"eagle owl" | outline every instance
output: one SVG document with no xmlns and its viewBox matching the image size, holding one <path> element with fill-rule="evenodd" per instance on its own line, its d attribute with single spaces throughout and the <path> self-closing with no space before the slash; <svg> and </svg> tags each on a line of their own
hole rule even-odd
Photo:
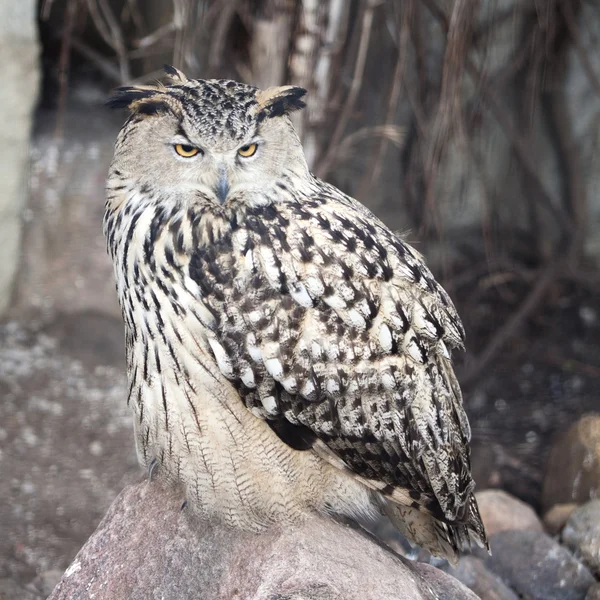
<svg viewBox="0 0 600 600">
<path fill-rule="evenodd" d="M 420 255 L 391 231 L 364 206 L 310 173 L 288 114 L 303 107 L 304 90 L 290 85 L 262 90 L 229 80 L 193 80 L 169 66 L 170 85 L 119 88 L 108 106 L 129 108 L 131 114 L 119 134 L 108 180 L 104 229 L 113 263 L 126 332 L 129 403 L 133 410 L 138 455 L 146 466 L 158 464 L 162 476 L 184 487 L 190 506 L 203 517 L 256 531 L 272 523 L 294 521 L 311 511 L 369 518 L 385 512 L 404 535 L 434 554 L 455 560 L 459 550 L 472 542 L 488 545 L 473 491 L 469 453 L 470 430 L 451 362 L 451 350 L 463 346 L 464 332 L 452 302 L 425 265 Z"/>
</svg>

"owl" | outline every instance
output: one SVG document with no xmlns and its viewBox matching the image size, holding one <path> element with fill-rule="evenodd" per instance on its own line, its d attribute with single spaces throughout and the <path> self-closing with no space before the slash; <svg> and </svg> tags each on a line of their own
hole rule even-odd
<svg viewBox="0 0 600 600">
<path fill-rule="evenodd" d="M 304 90 L 290 85 L 262 90 L 230 80 L 193 80 L 168 66 L 169 85 L 118 88 L 108 106 L 129 108 L 130 116 L 119 133 L 108 179 L 104 227 L 125 325 L 129 404 L 133 410 L 136 445 L 141 462 L 184 490 L 189 506 L 201 517 L 256 532 L 272 524 L 295 522 L 313 511 L 361 519 L 387 515 L 402 534 L 434 554 L 455 561 L 460 550 L 473 542 L 488 546 L 478 509 L 470 469 L 469 426 L 451 361 L 451 351 L 463 347 L 464 330 L 451 300 L 426 267 L 422 257 L 359 202 L 311 174 L 289 115 L 303 107 Z"/>
</svg>

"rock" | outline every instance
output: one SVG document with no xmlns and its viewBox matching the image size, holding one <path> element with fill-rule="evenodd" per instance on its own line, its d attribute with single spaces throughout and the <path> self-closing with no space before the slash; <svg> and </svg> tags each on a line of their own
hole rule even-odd
<svg viewBox="0 0 600 600">
<path fill-rule="evenodd" d="M 502 531 L 521 530 L 543 531 L 542 523 L 532 508 L 520 500 L 502 490 L 489 489 L 478 492 L 476 496 L 479 506 L 480 513 L 489 536 Z"/>
<path fill-rule="evenodd" d="M 519 595 L 530 600 L 584 600 L 588 590 L 594 582 L 594 578 L 590 571 L 572 555 L 570 551 L 545 533 L 528 530 L 503 531 L 491 536 L 490 543 L 493 555 L 485 559 L 485 566 L 495 573 Z"/>
<path fill-rule="evenodd" d="M 38 30 L 37 25 L 37 2 L 33 0 L 25 0 L 18 2 L 0 2 L 0 62 L 3 66 L 3 83 L 0 89 L 0 112 L 2 124 L 0 135 L 0 236 L 2 240 L 2 258 L 0 262 L 0 315 L 8 307 L 19 262 L 22 231 L 22 214 L 27 197 L 28 187 L 27 178 L 29 171 L 29 148 L 30 134 L 40 78 Z"/>
<path fill-rule="evenodd" d="M 600 495 L 600 414 L 593 413 L 584 416 L 571 426 L 567 433 L 555 443 L 551 451 L 547 467 L 542 496 L 542 505 L 545 512 L 555 505 L 574 502 L 581 504 L 592 498 Z"/>
<path fill-rule="evenodd" d="M 95 532 L 80 551 L 48 600 L 75 600 L 93 598 L 97 600 L 139 600 L 149 598 L 175 599 L 186 598 L 218 600 L 264 600 L 276 598 L 280 600 L 377 600 L 382 598 L 400 600 L 476 600 L 476 596 L 453 577 L 427 564 L 412 563 L 395 555 L 358 527 L 311 515 L 302 525 L 274 527 L 260 534 L 239 531 L 198 520 L 187 510 L 181 510 L 182 498 L 176 490 L 164 488 L 159 480 L 128 487 L 118 496 Z"/>
<path fill-rule="evenodd" d="M 600 600 L 600 583 L 596 583 L 589 589 L 587 594 L 585 598 L 585 600 Z"/>
<path fill-rule="evenodd" d="M 566 504 L 558 504 L 554 506 L 544 515 L 543 520 L 546 530 L 553 535 L 560 533 L 574 509 L 578 508 L 578 504 L 574 503 L 570 503 Z"/>
<path fill-rule="evenodd" d="M 483 560 L 474 556 L 467 555 L 461 558 L 456 568 L 448 568 L 449 573 L 468 587 L 483 600 L 518 600 L 518 596 L 509 588 L 505 585 L 499 577 L 487 569 Z"/>
<path fill-rule="evenodd" d="M 562 532 L 562 539 L 565 544 L 580 556 L 587 565 L 600 577 L 600 499 L 595 499 L 590 501 L 572 512 Z"/>
</svg>

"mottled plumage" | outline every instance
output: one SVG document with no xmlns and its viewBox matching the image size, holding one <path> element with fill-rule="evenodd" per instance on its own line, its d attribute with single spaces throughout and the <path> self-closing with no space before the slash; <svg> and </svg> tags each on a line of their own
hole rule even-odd
<svg viewBox="0 0 600 600">
<path fill-rule="evenodd" d="M 287 114 L 302 107 L 303 90 L 289 86 L 264 91 L 226 80 L 189 80 L 171 68 L 172 86 L 119 89 L 110 104 L 129 107 L 132 114 L 119 136 L 109 178 L 105 228 L 126 327 L 130 403 L 136 415 L 136 438 L 144 464 L 157 460 L 164 475 L 183 484 L 193 507 L 205 516 L 255 530 L 273 522 L 299 519 L 310 510 L 368 516 L 384 510 L 404 534 L 434 553 L 454 559 L 458 550 L 471 540 L 487 545 L 473 492 L 469 458 L 469 427 L 449 353 L 463 344 L 464 332 L 454 306 L 415 250 L 401 240 L 360 203 L 309 173 L 299 142 Z"/>
</svg>

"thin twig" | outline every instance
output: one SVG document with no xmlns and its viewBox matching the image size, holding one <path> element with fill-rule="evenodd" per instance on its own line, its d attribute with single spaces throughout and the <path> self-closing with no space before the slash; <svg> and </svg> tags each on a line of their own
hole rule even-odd
<svg viewBox="0 0 600 600">
<path fill-rule="evenodd" d="M 409 27 L 412 17 L 413 0 L 406 4 L 398 38 L 398 54 L 392 78 L 392 84 L 389 95 L 385 120 L 385 125 L 391 125 L 394 121 L 402 87 L 402 83 L 406 60 L 407 48 L 409 33 Z M 374 154 L 368 169 L 363 177 L 358 189 L 357 197 L 361 198 L 365 196 L 368 189 L 372 189 L 374 183 L 378 180 L 381 173 L 383 162 L 388 146 L 388 138 L 382 137 Z M 380 204 L 383 199 L 383 195 L 379 195 L 380 202 L 371 204 L 371 209 L 376 209 Z"/>
<path fill-rule="evenodd" d="M 175 28 L 175 23 L 171 21 L 166 24 L 161 26 L 151 33 L 139 39 L 133 41 L 133 45 L 140 49 L 149 47 L 164 39 L 167 36 L 173 32 Z"/>
<path fill-rule="evenodd" d="M 526 319 L 539 307 L 545 296 L 550 285 L 555 282 L 564 266 L 562 263 L 547 265 L 539 275 L 535 284 L 516 312 L 510 318 L 495 334 L 477 358 L 469 364 L 460 377 L 461 383 L 466 386 L 472 383 L 491 362 L 498 353 L 516 333 Z"/>
<path fill-rule="evenodd" d="M 547 210 L 555 219 L 559 226 L 563 226 L 568 232 L 572 234 L 572 227 L 570 223 L 564 223 L 564 214 L 557 208 L 559 204 L 548 191 L 540 178 L 535 164 L 532 158 L 535 154 L 520 134 L 498 100 L 494 92 L 486 79 L 470 58 L 465 59 L 465 68 L 475 84 L 479 86 L 482 101 L 503 129 L 527 173 L 531 176 L 531 180 L 538 192 L 538 196 Z M 432 0 L 421 0 L 424 4 L 439 21 L 444 30 L 448 31 L 449 26 L 447 17 Z"/>
<path fill-rule="evenodd" d="M 330 143 L 317 171 L 318 177 L 325 177 L 330 170 L 334 162 L 334 158 L 335 154 L 338 150 L 338 146 L 346 128 L 347 123 L 353 111 L 362 83 L 373 22 L 373 15 L 375 7 L 381 3 L 376 0 L 365 0 L 366 4 L 363 12 L 360 37 L 358 51 L 352 81 L 348 95 L 341 114 L 331 138 Z"/>
<path fill-rule="evenodd" d="M 110 60 L 78 38 L 74 37 L 71 40 L 72 47 L 76 50 L 85 58 L 95 65 L 100 71 L 110 79 L 116 83 L 121 83 L 121 72 Z"/>
<path fill-rule="evenodd" d="M 68 96 L 69 73 L 72 39 L 72 33 L 78 8 L 78 0 L 69 0 L 66 7 L 65 26 L 63 32 L 58 67 L 58 75 L 59 89 L 57 115 L 54 136 L 55 142 L 58 146 L 62 145 L 64 137 L 65 117 L 67 106 Z"/>
</svg>

